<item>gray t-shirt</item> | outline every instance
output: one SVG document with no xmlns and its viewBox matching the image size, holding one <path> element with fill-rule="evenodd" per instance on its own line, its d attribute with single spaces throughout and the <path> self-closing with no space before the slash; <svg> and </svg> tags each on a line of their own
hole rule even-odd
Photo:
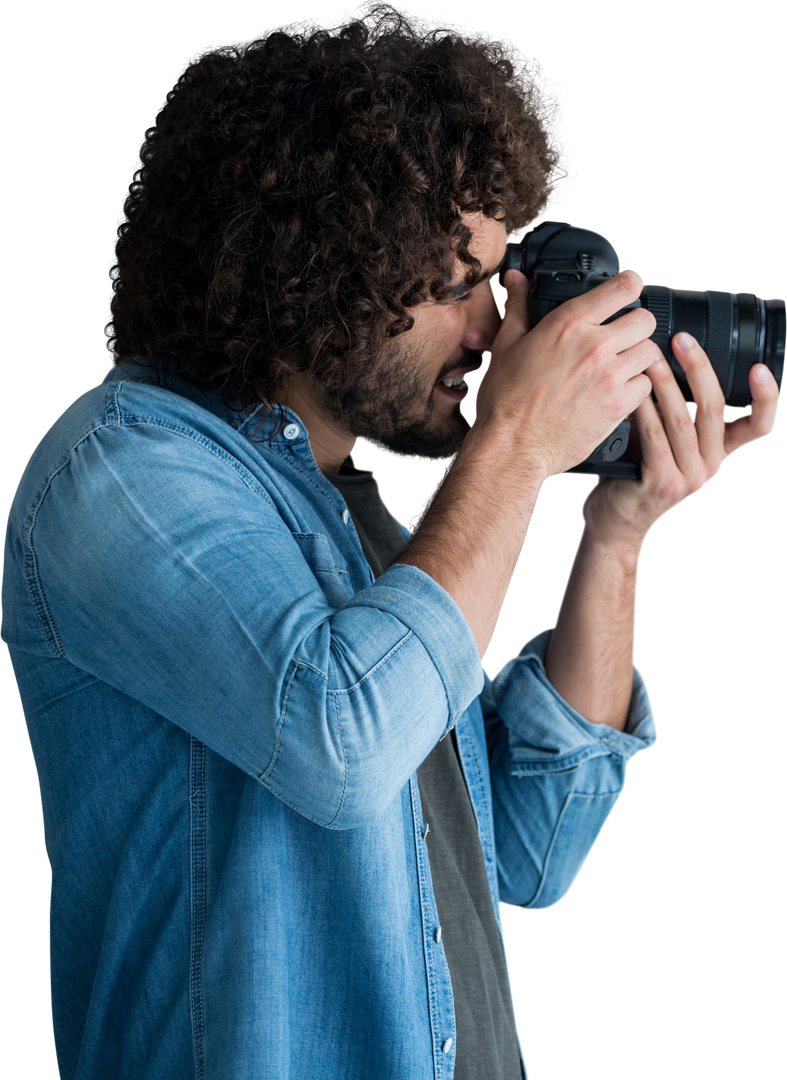
<svg viewBox="0 0 787 1080">
<path fill-rule="evenodd" d="M 427 846 L 444 949 L 452 984 L 456 1022 L 456 1062 L 454 1080 L 522 1080 L 523 1075 L 508 978 L 478 831 L 453 732 L 436 744 L 417 772 L 424 822 L 428 822 Z M 344 497 L 367 559 L 376 577 L 383 573 L 402 551 L 406 543 L 396 522 L 384 506 L 372 473 L 356 470 L 348 457 L 337 475 L 325 475 Z"/>
</svg>

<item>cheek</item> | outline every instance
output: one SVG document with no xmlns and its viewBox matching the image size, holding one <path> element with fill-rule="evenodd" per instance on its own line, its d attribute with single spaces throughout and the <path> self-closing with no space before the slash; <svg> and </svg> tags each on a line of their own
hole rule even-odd
<svg viewBox="0 0 787 1080">
<path fill-rule="evenodd" d="M 445 360 L 450 353 L 461 341 L 464 336 L 466 325 L 465 313 L 460 306 L 446 306 L 438 309 L 428 333 L 428 340 L 436 351 L 442 351 L 446 352 Z"/>
<path fill-rule="evenodd" d="M 457 352 L 465 334 L 467 322 L 465 314 L 457 305 L 435 305 L 420 310 L 407 344 L 412 356 L 417 357 L 424 381 L 434 380 L 441 369 L 453 354 Z"/>
</svg>

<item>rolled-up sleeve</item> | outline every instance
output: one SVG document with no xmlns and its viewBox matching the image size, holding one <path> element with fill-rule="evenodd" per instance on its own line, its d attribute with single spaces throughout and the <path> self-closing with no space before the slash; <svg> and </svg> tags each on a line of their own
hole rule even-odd
<svg viewBox="0 0 787 1080">
<path fill-rule="evenodd" d="M 308 798 L 309 817 L 333 810 L 328 824 L 336 829 L 365 825 L 388 805 L 435 744 L 453 725 L 482 689 L 484 677 L 477 646 L 464 616 L 450 595 L 424 572 L 413 566 L 397 564 L 333 613 L 299 644 L 289 666 L 276 750 L 262 781 L 287 802 L 296 791 L 302 808 Z M 310 784 L 304 792 L 304 777 Z"/>
<path fill-rule="evenodd" d="M 462 613 L 449 594 L 415 566 L 394 566 L 367 588 L 331 603 L 316 574 L 336 579 L 327 538 L 314 533 L 293 534 L 261 483 L 221 448 L 189 430 L 148 417 L 137 417 L 89 432 L 59 465 L 27 520 L 17 526 L 14 536 L 52 653 L 103 680 L 179 726 L 261 782 L 286 803 L 318 824 L 336 829 L 367 825 L 392 801 L 434 745 L 481 692 L 484 677 L 475 641 Z M 303 550 L 319 553 L 310 565 Z"/>
<path fill-rule="evenodd" d="M 647 691 L 636 667 L 629 711 L 624 732 L 587 720 L 563 699 L 547 678 L 544 663 L 551 630 L 534 637 L 492 682 L 486 679 L 482 699 L 492 782 L 495 840 L 501 900 L 526 907 L 547 907 L 566 893 L 622 789 L 627 761 L 639 750 L 655 742 L 655 730 Z"/>
</svg>

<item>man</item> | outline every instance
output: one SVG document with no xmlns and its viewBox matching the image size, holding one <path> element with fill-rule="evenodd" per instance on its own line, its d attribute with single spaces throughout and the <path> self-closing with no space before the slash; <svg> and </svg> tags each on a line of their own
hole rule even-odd
<svg viewBox="0 0 787 1080">
<path fill-rule="evenodd" d="M 147 136 L 118 242 L 112 329 L 116 367 L 56 423 L 34 454 L 10 511 L 2 631 L 12 653 L 41 782 L 51 867 L 53 1018 L 63 1078 L 489 1078 L 509 1080 L 523 1075 L 498 924 L 498 900 L 542 907 L 564 894 L 620 791 L 626 760 L 655 737 L 645 689 L 632 664 L 634 586 L 639 549 L 652 522 L 715 473 L 729 451 L 772 428 L 778 392 L 766 368 L 751 369 L 752 416 L 725 427 L 719 383 L 697 344 L 673 343 L 698 405 L 696 424 L 650 336 L 655 321 L 642 310 L 602 324 L 640 292 L 641 280 L 628 271 L 527 330 L 524 277 L 511 270 L 502 322 L 488 286 L 512 232 L 541 210 L 554 164 L 535 91 L 497 44 L 422 33 L 387 11 L 328 34 L 271 34 L 247 47 L 207 54 L 185 72 Z M 631 412 L 644 454 L 642 481 L 601 481 L 584 506 L 586 528 L 556 627 L 532 640 L 491 685 L 480 667 L 543 480 L 580 462 Z M 359 435 L 402 453 L 455 457 L 443 484 L 409 543 L 350 454 Z M 490 351 L 471 431 L 460 412 L 463 375 L 477 367 Z"/>
</svg>

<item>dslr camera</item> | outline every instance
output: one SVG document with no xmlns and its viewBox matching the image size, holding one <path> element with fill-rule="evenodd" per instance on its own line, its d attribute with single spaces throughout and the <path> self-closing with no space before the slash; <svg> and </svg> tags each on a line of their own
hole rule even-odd
<svg viewBox="0 0 787 1080">
<path fill-rule="evenodd" d="M 683 371 L 673 355 L 670 344 L 675 332 L 689 332 L 705 350 L 730 406 L 751 405 L 747 373 L 755 363 L 765 363 L 781 386 L 785 347 L 785 304 L 783 300 L 762 300 L 752 294 L 685 291 L 659 286 L 644 286 L 639 299 L 612 315 L 606 323 L 639 306 L 651 311 L 658 323 L 652 337 L 668 361 L 686 401 L 694 400 Z M 506 255 L 500 271 L 500 283 L 506 271 L 513 268 L 526 274 L 531 286 L 527 301 L 531 327 L 560 304 L 599 285 L 619 272 L 618 258 L 611 244 L 599 234 L 564 223 L 547 221 L 528 233 L 521 242 L 507 245 Z M 641 462 L 623 458 L 629 443 L 631 420 L 625 419 L 584 462 L 566 471 L 591 474 L 641 479 Z"/>
</svg>

